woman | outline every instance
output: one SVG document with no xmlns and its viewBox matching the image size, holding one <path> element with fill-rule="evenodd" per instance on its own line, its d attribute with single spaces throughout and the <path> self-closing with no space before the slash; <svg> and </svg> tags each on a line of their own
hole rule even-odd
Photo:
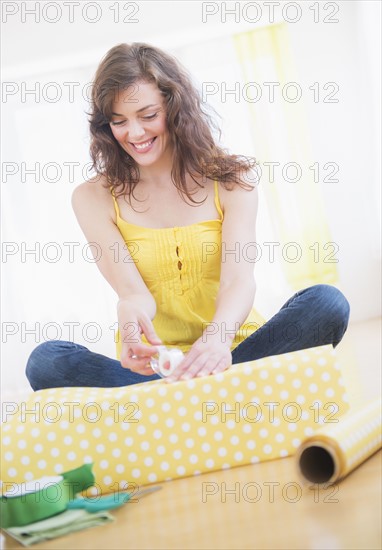
<svg viewBox="0 0 382 550">
<path fill-rule="evenodd" d="M 33 351 L 27 365 L 27 375 L 33 389 L 61 386 L 123 386 L 159 378 L 150 368 L 150 360 L 161 344 L 182 349 L 186 356 L 168 381 L 216 374 L 237 363 L 325 344 L 337 345 L 346 331 L 350 306 L 340 291 L 330 285 L 316 285 L 298 292 L 267 323 L 252 306 L 255 296 L 254 265 L 244 252 L 250 243 L 254 243 L 258 197 L 254 174 L 255 161 L 227 153 L 217 146 L 212 135 L 213 126 L 187 73 L 176 60 L 164 52 L 146 44 L 119 44 L 107 53 L 97 70 L 92 93 L 91 130 L 91 156 L 98 176 L 80 185 L 73 193 L 72 204 L 79 223 L 88 241 L 97 243 L 103 252 L 97 266 L 118 295 L 117 311 L 119 327 L 116 360 L 97 354 L 75 343 L 60 341 L 44 342 Z"/>
</svg>

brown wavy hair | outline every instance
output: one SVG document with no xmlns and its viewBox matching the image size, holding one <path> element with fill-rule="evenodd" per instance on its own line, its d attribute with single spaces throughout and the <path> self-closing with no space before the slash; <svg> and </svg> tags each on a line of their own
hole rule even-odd
<svg viewBox="0 0 382 550">
<path fill-rule="evenodd" d="M 200 176 L 224 183 L 226 188 L 232 188 L 228 184 L 237 184 L 244 188 L 253 189 L 241 177 L 258 164 L 254 158 L 230 154 L 215 143 L 213 131 L 221 132 L 212 116 L 203 108 L 201 96 L 193 84 L 190 75 L 176 59 L 162 50 L 145 43 L 123 44 L 111 48 L 101 61 L 96 72 L 92 88 L 90 119 L 90 131 L 91 137 L 90 152 L 93 168 L 97 174 L 105 177 L 116 196 L 128 194 L 129 201 L 140 178 L 139 167 L 114 138 L 110 126 L 113 102 L 117 92 L 134 86 L 139 82 L 155 83 L 164 98 L 167 125 L 174 152 L 171 177 L 175 187 L 195 204 L 187 189 L 186 182 L 186 173 L 201 187 L 204 187 L 194 178 Z"/>
</svg>

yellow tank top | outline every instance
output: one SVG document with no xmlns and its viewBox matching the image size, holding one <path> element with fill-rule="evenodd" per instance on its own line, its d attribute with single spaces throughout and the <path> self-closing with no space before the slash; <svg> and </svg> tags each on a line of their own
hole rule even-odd
<svg viewBox="0 0 382 550">
<path fill-rule="evenodd" d="M 223 215 L 218 196 L 218 182 L 215 180 L 215 204 L 221 218 L 178 227 L 164 228 L 147 228 L 130 223 L 121 218 L 118 204 L 112 192 L 117 221 L 117 226 L 146 285 L 156 301 L 157 311 L 153 324 L 159 337 L 168 348 L 176 347 L 186 352 L 201 335 L 207 324 L 212 321 L 215 311 L 215 304 L 220 282 L 222 229 Z M 266 321 L 253 307 L 251 312 L 236 334 L 231 346 L 231 351 L 243 340 L 261 326 Z M 116 341 L 116 358 L 120 359 L 121 349 L 120 334 L 118 330 Z M 142 334 L 142 342 L 148 343 L 146 339 Z"/>
</svg>

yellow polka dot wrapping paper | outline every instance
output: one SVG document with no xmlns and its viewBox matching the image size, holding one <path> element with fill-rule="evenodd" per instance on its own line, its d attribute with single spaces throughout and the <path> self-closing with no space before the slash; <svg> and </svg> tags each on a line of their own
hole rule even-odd
<svg viewBox="0 0 382 550">
<path fill-rule="evenodd" d="M 163 380 L 116 388 L 56 388 L 37 391 L 27 402 L 3 404 L 1 479 L 3 484 L 18 483 L 64 472 L 85 463 L 92 463 L 96 484 L 87 494 L 106 493 L 163 481 L 293 455 L 306 437 L 312 435 L 322 425 L 334 422 L 349 409 L 339 362 L 334 349 L 328 345 L 238 364 L 219 374 L 170 383 Z"/>
<path fill-rule="evenodd" d="M 301 445 L 296 455 L 298 467 L 301 476 L 306 482 L 323 483 L 332 483 L 342 479 L 382 447 L 382 404 L 380 399 L 376 399 L 369 402 L 358 405 L 339 418 L 337 423 L 321 427 L 316 433 L 305 440 Z"/>
</svg>

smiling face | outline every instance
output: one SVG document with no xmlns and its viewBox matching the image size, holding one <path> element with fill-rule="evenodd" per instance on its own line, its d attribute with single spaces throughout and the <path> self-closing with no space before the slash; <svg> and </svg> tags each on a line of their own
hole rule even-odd
<svg viewBox="0 0 382 550">
<path fill-rule="evenodd" d="M 114 137 L 125 151 L 142 167 L 155 165 L 167 158 L 171 158 L 171 146 L 169 134 L 167 129 L 165 107 L 163 98 L 156 84 L 140 82 L 117 94 L 112 109 L 113 113 L 110 125 Z"/>
</svg>

